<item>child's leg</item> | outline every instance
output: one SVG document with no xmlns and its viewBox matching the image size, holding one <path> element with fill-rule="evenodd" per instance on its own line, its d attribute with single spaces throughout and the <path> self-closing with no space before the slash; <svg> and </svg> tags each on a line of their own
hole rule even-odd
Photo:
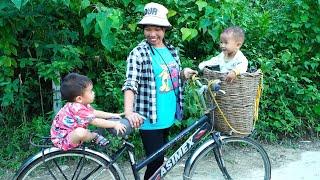
<svg viewBox="0 0 320 180">
<path fill-rule="evenodd" d="M 96 137 L 97 135 L 97 133 L 93 133 L 88 130 L 84 128 L 79 128 L 81 127 L 77 128 L 70 133 L 70 137 L 71 143 L 75 144 L 79 144 L 84 141 L 90 141 Z"/>
<path fill-rule="evenodd" d="M 72 144 L 79 144 L 84 141 L 89 141 L 93 140 L 95 143 L 103 146 L 107 145 L 109 141 L 102 136 L 95 132 L 90 132 L 89 130 L 82 128 L 76 128 L 75 130 L 70 133 L 70 140 Z"/>
</svg>

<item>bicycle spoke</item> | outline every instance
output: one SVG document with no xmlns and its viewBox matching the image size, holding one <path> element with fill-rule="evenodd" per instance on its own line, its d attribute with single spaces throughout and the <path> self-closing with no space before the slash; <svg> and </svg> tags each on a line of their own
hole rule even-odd
<svg viewBox="0 0 320 180">
<path fill-rule="evenodd" d="M 87 177 L 89 177 L 96 172 L 103 166 L 100 165 L 94 169 L 83 178 L 85 180 L 89 178 Z"/>
<path fill-rule="evenodd" d="M 54 162 L 55 166 L 58 168 L 59 172 L 62 174 L 65 180 L 68 180 L 68 178 L 66 177 L 66 175 L 63 173 L 62 169 L 60 167 L 56 161 L 56 160 L 53 159 L 53 162 Z M 53 176 L 55 175 L 52 173 L 52 171 L 49 169 L 50 170 L 50 173 Z M 56 177 L 54 179 L 56 179 Z M 49 168 L 49 167 L 48 167 Z"/>
<path fill-rule="evenodd" d="M 210 178 L 211 179 L 218 179 L 251 180 L 269 180 L 271 175 L 271 168 L 270 161 L 266 153 L 260 145 L 254 141 L 246 138 L 234 137 L 222 139 L 221 147 L 217 148 L 217 144 L 212 144 L 206 148 L 202 150 L 193 162 L 191 168 L 185 172 L 186 179 L 197 179 L 201 180 Z M 210 165 L 210 169 L 204 169 L 204 167 L 208 167 L 208 163 Z"/>
<path fill-rule="evenodd" d="M 52 153 L 50 152 L 44 156 L 45 162 L 42 157 L 36 159 L 27 166 L 20 173 L 16 179 L 29 180 L 38 180 L 47 179 L 45 180 L 56 179 L 58 180 L 63 179 L 67 180 L 80 179 L 96 180 L 111 179 L 120 179 L 118 172 L 113 166 L 109 166 L 109 162 L 105 159 L 93 153 L 91 153 L 81 150 L 74 150 L 70 151 L 57 151 Z"/>
<path fill-rule="evenodd" d="M 76 179 L 78 179 L 84 164 L 83 161 L 84 158 L 82 157 L 77 164 L 77 166 L 73 175 L 72 180 L 73 180 L 75 175 L 77 174 Z M 78 168 L 79 170 L 79 165 L 80 166 L 81 166 L 79 171 Z"/>
</svg>

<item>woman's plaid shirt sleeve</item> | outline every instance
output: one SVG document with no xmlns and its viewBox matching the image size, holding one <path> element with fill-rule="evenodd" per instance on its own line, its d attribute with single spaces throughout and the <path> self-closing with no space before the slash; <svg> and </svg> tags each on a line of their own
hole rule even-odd
<svg viewBox="0 0 320 180">
<path fill-rule="evenodd" d="M 141 62 L 138 60 L 142 58 L 138 58 L 137 55 L 139 53 L 135 53 L 135 50 L 134 49 L 133 51 L 131 51 L 127 59 L 127 65 L 126 76 L 126 80 L 122 89 L 123 91 L 128 90 L 132 90 L 136 95 L 138 92 L 138 86 L 140 82 L 141 72 Z"/>
</svg>

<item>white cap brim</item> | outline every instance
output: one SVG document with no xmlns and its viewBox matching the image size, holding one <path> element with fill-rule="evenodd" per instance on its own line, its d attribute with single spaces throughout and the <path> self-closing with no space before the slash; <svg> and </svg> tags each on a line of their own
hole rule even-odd
<svg viewBox="0 0 320 180">
<path fill-rule="evenodd" d="M 141 26 L 148 25 L 152 25 L 166 27 L 170 28 L 171 26 L 171 25 L 167 19 L 163 19 L 158 17 L 150 16 L 144 16 L 142 20 L 137 24 Z"/>
</svg>

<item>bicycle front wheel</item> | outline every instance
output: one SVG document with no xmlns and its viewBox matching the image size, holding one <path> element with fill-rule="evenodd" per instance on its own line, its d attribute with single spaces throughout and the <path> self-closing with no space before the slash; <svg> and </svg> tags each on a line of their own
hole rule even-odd
<svg viewBox="0 0 320 180">
<path fill-rule="evenodd" d="M 190 171 L 185 174 L 186 179 L 200 180 L 207 179 L 222 179 L 245 180 L 271 180 L 271 166 L 270 161 L 266 152 L 260 144 L 253 140 L 249 138 L 244 137 L 223 137 L 220 148 L 213 141 L 197 155 L 191 165 Z M 220 160 L 221 163 L 216 163 Z"/>
<path fill-rule="evenodd" d="M 110 161 L 107 156 L 98 152 L 88 149 L 85 150 L 81 149 L 76 149 L 67 151 L 63 151 L 56 148 L 50 148 L 43 151 L 39 153 L 32 158 L 23 165 L 16 175 L 14 179 L 23 180 L 31 180 L 44 179 L 49 180 L 53 179 L 57 180 L 64 179 L 93 179 L 91 180 L 113 179 L 118 180 L 122 176 L 120 175 L 116 165 L 109 166 Z"/>
</svg>

